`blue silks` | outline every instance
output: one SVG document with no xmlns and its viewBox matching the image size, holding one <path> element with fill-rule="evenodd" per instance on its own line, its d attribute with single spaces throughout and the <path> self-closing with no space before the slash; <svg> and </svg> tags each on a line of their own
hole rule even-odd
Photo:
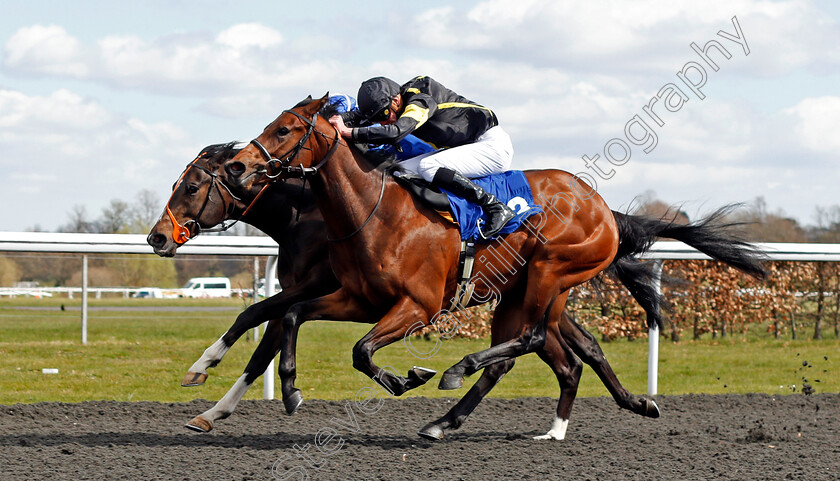
<svg viewBox="0 0 840 481">
<path fill-rule="evenodd" d="M 470 180 L 493 195 L 513 209 L 517 216 L 512 220 L 501 230 L 499 234 L 507 234 L 516 230 L 526 218 L 543 211 L 542 207 L 535 204 L 531 188 L 522 171 L 507 171 L 503 173 Z M 455 219 L 460 225 L 462 241 L 474 239 L 481 242 L 478 227 L 478 220 L 486 221 L 486 217 L 480 207 L 443 189 L 441 189 L 448 197 Z"/>
</svg>

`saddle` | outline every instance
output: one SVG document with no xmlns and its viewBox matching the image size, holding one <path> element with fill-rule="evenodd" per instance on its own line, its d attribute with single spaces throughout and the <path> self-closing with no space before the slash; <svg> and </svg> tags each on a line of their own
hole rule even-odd
<svg viewBox="0 0 840 481">
<path fill-rule="evenodd" d="M 440 191 L 435 186 L 428 182 L 419 175 L 396 164 L 388 168 L 390 174 L 397 182 L 427 205 L 435 210 L 448 220 L 454 223 L 451 211 L 451 207 L 447 195 Z"/>
<path fill-rule="evenodd" d="M 457 225 L 452 212 L 450 203 L 447 196 L 433 185 L 416 173 L 403 168 L 396 160 L 396 156 L 393 152 L 371 149 L 365 144 L 355 144 L 356 148 L 361 151 L 364 157 L 376 166 L 383 166 L 383 164 L 390 164 L 383 167 L 390 176 L 399 184 L 424 203 L 436 211 L 445 219 Z"/>
</svg>

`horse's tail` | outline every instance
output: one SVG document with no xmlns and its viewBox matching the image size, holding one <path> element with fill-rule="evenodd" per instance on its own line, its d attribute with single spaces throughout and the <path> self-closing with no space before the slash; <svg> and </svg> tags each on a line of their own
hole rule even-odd
<svg viewBox="0 0 840 481">
<path fill-rule="evenodd" d="M 629 291 L 646 313 L 648 327 L 657 326 L 661 331 L 663 328 L 663 319 L 661 313 L 661 307 L 663 303 L 662 295 L 657 290 L 654 284 L 653 264 L 641 262 L 634 256 L 630 255 L 620 258 L 616 258 L 606 271 L 614 275 Z"/>
<path fill-rule="evenodd" d="M 681 241 L 714 259 L 722 262 L 754 277 L 762 279 L 766 276 L 766 272 L 762 266 L 762 262 L 766 257 L 763 252 L 738 236 L 732 228 L 742 224 L 736 223 L 718 223 L 737 206 L 730 205 L 719 209 L 707 217 L 685 225 L 676 224 L 673 220 L 669 221 L 642 216 L 624 214 L 613 211 L 619 230 L 619 245 L 616 259 L 640 254 L 648 250 L 658 236 Z"/>
<path fill-rule="evenodd" d="M 647 251 L 657 238 L 661 237 L 680 241 L 717 260 L 757 278 L 765 278 L 766 272 L 760 263 L 766 258 L 761 251 L 739 237 L 734 233 L 732 228 L 740 224 L 718 222 L 736 207 L 731 205 L 719 209 L 707 217 L 685 225 L 676 223 L 672 220 L 657 219 L 645 216 L 631 215 L 613 211 L 619 230 L 619 247 L 614 261 L 610 268 L 646 311 L 649 326 L 656 325 L 662 327 L 660 308 L 662 301 L 652 282 L 654 275 L 651 263 L 640 263 L 636 256 Z"/>
</svg>

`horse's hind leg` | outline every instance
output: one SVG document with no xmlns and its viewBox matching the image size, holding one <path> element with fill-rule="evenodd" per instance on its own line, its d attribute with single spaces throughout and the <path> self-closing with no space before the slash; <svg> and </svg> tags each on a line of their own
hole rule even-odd
<svg viewBox="0 0 840 481">
<path fill-rule="evenodd" d="M 567 344 L 581 360 L 591 367 L 599 377 L 620 407 L 647 417 L 656 418 L 660 416 L 659 408 L 653 400 L 634 395 L 622 386 L 602 351 L 597 341 L 591 334 L 576 323 L 568 313 L 563 312 L 559 324 L 560 333 Z"/>
<path fill-rule="evenodd" d="M 514 365 L 515 358 L 486 366 L 479 379 L 456 405 L 451 408 L 445 415 L 421 428 L 417 433 L 422 437 L 433 440 L 443 439 L 446 429 L 458 429 L 481 401 L 501 379 Z M 502 342 L 515 338 L 520 335 L 522 327 L 518 317 L 521 313 L 521 292 L 512 292 L 502 298 L 494 313 L 491 329 L 491 345 L 496 345 Z"/>
<path fill-rule="evenodd" d="M 559 296 L 565 296 L 565 293 L 558 294 L 557 278 L 553 284 L 540 273 L 530 275 L 524 282 L 524 293 L 517 297 L 522 300 L 517 303 L 518 308 L 505 318 L 494 317 L 493 323 L 512 323 L 519 327 L 517 335 L 487 349 L 466 356 L 444 372 L 438 387 L 442 390 L 459 389 L 463 384 L 464 378 L 492 364 L 510 359 L 539 350 L 545 343 L 547 319 Z M 559 303 L 565 304 L 565 297 Z"/>
<path fill-rule="evenodd" d="M 534 437 L 534 439 L 541 440 L 549 439 L 564 440 L 573 404 L 577 394 L 579 383 L 582 373 L 582 364 L 563 339 L 558 324 L 559 319 L 565 314 L 565 302 L 554 307 L 547 329 L 546 343 L 537 353 L 544 362 L 551 367 L 557 378 L 561 391 L 552 425 L 549 431 L 544 435 Z"/>
</svg>

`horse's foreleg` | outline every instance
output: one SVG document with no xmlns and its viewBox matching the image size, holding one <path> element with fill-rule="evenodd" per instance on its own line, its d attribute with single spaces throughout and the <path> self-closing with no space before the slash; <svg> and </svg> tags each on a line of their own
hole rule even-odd
<svg viewBox="0 0 840 481">
<path fill-rule="evenodd" d="M 579 325 L 574 320 L 568 313 L 564 312 L 559 325 L 560 331 L 564 339 L 578 357 L 593 369 L 619 406 L 646 417 L 656 418 L 660 417 L 660 410 L 653 400 L 643 397 L 634 395 L 622 386 L 607 360 L 594 336 Z"/>
<path fill-rule="evenodd" d="M 295 387 L 296 371 L 296 345 L 298 330 L 304 322 L 316 319 L 321 320 L 371 322 L 370 306 L 362 305 L 351 295 L 342 288 L 335 292 L 318 298 L 301 302 L 294 305 L 288 310 L 282 320 L 282 334 L 279 343 L 281 353 L 278 365 L 278 371 L 281 381 L 282 396 L 285 408 L 288 414 L 293 414 L 303 401 L 300 390 Z"/>
<path fill-rule="evenodd" d="M 182 382 L 182 386 L 187 387 L 202 385 L 208 377 L 207 369 L 214 367 L 219 364 L 223 357 L 238 339 L 249 330 L 258 326 L 270 319 L 279 319 L 284 316 L 289 306 L 304 299 L 315 297 L 324 293 L 319 280 L 315 279 L 294 286 L 256 304 L 250 306 L 237 316 L 236 320 L 226 333 L 204 351 L 202 355 L 189 369 Z"/>
<path fill-rule="evenodd" d="M 353 367 L 372 378 L 394 396 L 398 396 L 425 383 L 435 375 L 436 371 L 420 367 L 415 367 L 410 370 L 407 377 L 403 377 L 393 372 L 393 368 L 385 367 L 381 368 L 373 362 L 372 357 L 377 350 L 403 338 L 418 321 L 428 322 L 429 315 L 423 308 L 410 298 L 406 297 L 398 301 L 377 323 L 375 327 L 358 342 L 353 349 Z"/>
<path fill-rule="evenodd" d="M 446 429 L 458 429 L 483 399 L 501 379 L 515 365 L 515 358 L 510 360 L 493 364 L 484 369 L 479 379 L 461 400 L 442 417 L 426 425 L 418 431 L 418 435 L 427 439 L 438 440 L 443 438 Z"/>
<path fill-rule="evenodd" d="M 281 338 L 280 333 L 283 324 L 278 320 L 272 320 L 269 324 L 265 334 L 251 358 L 242 376 L 238 378 L 234 385 L 212 408 L 197 416 L 187 423 L 186 427 L 195 431 L 204 432 L 210 431 L 217 420 L 227 418 L 234 410 L 245 394 L 258 377 L 266 371 L 268 365 L 278 352 Z"/>
</svg>

